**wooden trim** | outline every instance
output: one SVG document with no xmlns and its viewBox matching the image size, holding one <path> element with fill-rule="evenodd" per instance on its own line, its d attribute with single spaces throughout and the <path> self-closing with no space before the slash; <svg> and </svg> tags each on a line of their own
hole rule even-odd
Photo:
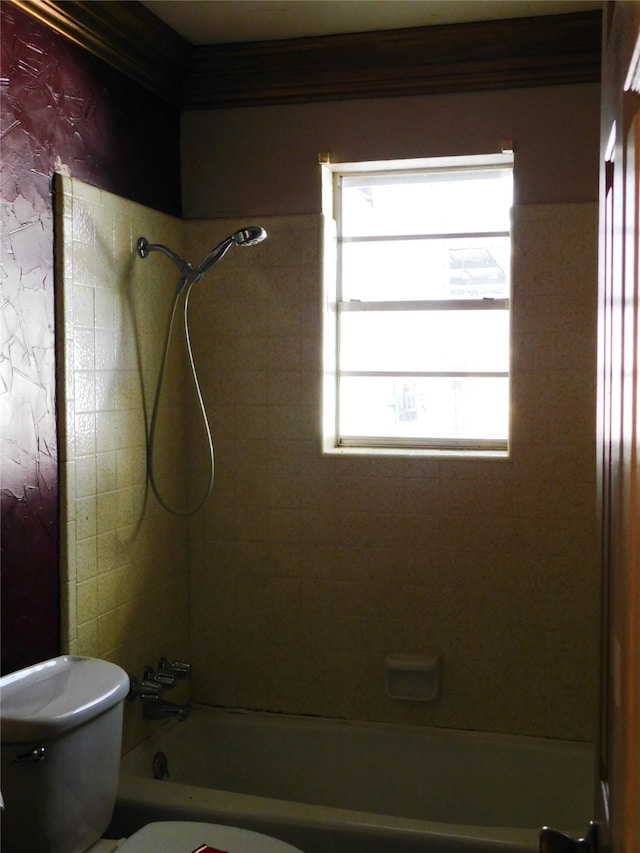
<svg viewBox="0 0 640 853">
<path fill-rule="evenodd" d="M 201 46 L 194 48 L 192 67 L 187 77 L 183 102 L 184 109 L 203 109 L 426 94 L 596 82 L 600 80 L 601 12 L 597 11 L 571 14 L 375 32 L 263 42 Z"/>
<path fill-rule="evenodd" d="M 118 70 L 177 107 L 181 106 L 184 76 L 192 48 L 186 41 L 138 2 L 114 2 L 110 0 L 66 0 L 60 3 L 53 0 L 11 0 L 15 5 Z"/>
<path fill-rule="evenodd" d="M 17 6 L 174 105 L 188 110 L 402 96 L 595 82 L 600 80 L 601 12 L 593 12 L 284 40 L 194 47 L 135 0 L 9 0 Z"/>
</svg>

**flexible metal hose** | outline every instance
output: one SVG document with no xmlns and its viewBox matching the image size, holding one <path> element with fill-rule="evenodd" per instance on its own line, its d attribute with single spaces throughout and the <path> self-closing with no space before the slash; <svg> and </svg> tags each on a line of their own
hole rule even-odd
<svg viewBox="0 0 640 853">
<path fill-rule="evenodd" d="M 171 514 L 184 517 L 192 516 L 200 510 L 210 495 L 213 487 L 215 467 L 215 456 L 213 442 L 193 356 L 188 325 L 188 306 L 190 291 L 194 281 L 189 281 L 183 276 L 179 282 L 173 298 L 156 389 L 148 437 L 147 460 L 149 479 L 154 493 L 161 506 Z M 209 472 L 207 488 L 202 498 L 192 507 L 185 509 L 179 509 L 171 506 L 163 497 L 156 482 L 153 463 L 155 444 L 155 437 L 161 391 L 164 380 L 174 323 L 180 296 L 184 289 L 184 309 L 183 316 L 185 341 L 190 369 L 199 406 L 200 413 L 207 437 L 209 457 Z"/>
</svg>

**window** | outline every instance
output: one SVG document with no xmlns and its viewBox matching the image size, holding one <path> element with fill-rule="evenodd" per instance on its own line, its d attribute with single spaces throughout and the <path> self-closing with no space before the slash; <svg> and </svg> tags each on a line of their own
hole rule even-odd
<svg viewBox="0 0 640 853">
<path fill-rule="evenodd" d="M 452 158 L 407 163 L 330 165 L 325 171 L 331 176 L 337 235 L 335 292 L 329 293 L 325 345 L 330 377 L 325 395 L 326 432 L 332 434 L 329 446 L 345 448 L 381 448 L 503 453 L 507 451 L 509 430 L 510 211 L 512 203 L 512 155 L 498 155 L 490 157 Z"/>
</svg>

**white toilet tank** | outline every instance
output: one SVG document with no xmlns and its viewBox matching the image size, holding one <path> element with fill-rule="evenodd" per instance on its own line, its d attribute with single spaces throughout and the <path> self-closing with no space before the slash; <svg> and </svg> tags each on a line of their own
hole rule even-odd
<svg viewBox="0 0 640 853">
<path fill-rule="evenodd" d="M 110 820 L 117 792 L 121 748 L 123 701 L 129 690 L 129 677 L 120 667 L 102 660 L 70 656 L 61 656 L 0 678 L 1 781 L 4 806 L 2 817 L 2 852 L 10 853 L 81 853 L 101 837 Z"/>
</svg>

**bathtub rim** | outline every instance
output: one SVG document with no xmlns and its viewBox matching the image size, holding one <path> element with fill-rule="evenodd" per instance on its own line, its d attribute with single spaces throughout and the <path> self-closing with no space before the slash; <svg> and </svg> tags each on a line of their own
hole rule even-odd
<svg viewBox="0 0 640 853">
<path fill-rule="evenodd" d="M 151 814 L 157 809 L 162 811 L 154 820 L 199 820 L 266 831 L 265 826 L 273 827 L 275 832 L 279 826 L 330 831 L 343 831 L 358 835 L 382 831 L 387 837 L 399 840 L 429 837 L 443 840 L 452 839 L 487 843 L 487 849 L 503 851 L 537 850 L 540 830 L 524 828 L 462 825 L 419 820 L 325 806 L 312 805 L 220 790 L 123 774 L 119 785 L 115 815 L 121 810 Z"/>
<path fill-rule="evenodd" d="M 429 737 L 450 737 L 461 740 L 467 739 L 476 741 L 480 739 L 490 742 L 506 744 L 513 742 L 524 745 L 539 746 L 545 744 L 572 750 L 591 750 L 595 757 L 596 741 L 576 740 L 503 732 L 495 732 L 478 729 L 461 729 L 453 727 L 433 726 L 416 724 L 361 720 L 316 715 L 294 714 L 283 712 L 221 706 L 191 702 L 190 706 L 197 718 L 200 713 L 239 717 L 251 717 L 276 724 L 284 720 L 300 724 L 327 725 L 340 725 L 357 729 L 390 730 L 399 734 L 416 732 Z M 156 740 L 167 736 L 169 732 L 189 721 L 193 722 L 194 717 L 190 715 L 184 722 L 171 721 L 152 733 L 121 756 L 121 760 L 126 769 L 133 753 L 150 745 Z"/>
<path fill-rule="evenodd" d="M 164 725 L 122 757 L 118 804 L 133 810 L 137 807 L 148 812 L 159 809 L 194 820 L 208 819 L 212 822 L 247 825 L 252 823 L 296 826 L 302 828 L 320 828 L 337 829 L 359 833 L 382 831 L 399 838 L 416 837 L 425 834 L 442 838 L 459 838 L 496 844 L 505 850 L 537 849 L 540 828 L 512 827 L 446 823 L 304 803 L 150 778 L 137 773 L 141 753 L 149 753 L 182 722 Z M 338 725 L 361 729 L 414 733 L 418 731 L 424 736 L 476 740 L 481 738 L 488 742 L 559 746 L 570 749 L 595 750 L 592 742 L 543 738 L 537 736 L 345 719 L 215 706 L 192 703 L 195 713 L 237 718 L 246 717 L 276 724 L 284 720 L 300 725 Z M 576 827 L 576 835 L 583 828 Z"/>
</svg>

